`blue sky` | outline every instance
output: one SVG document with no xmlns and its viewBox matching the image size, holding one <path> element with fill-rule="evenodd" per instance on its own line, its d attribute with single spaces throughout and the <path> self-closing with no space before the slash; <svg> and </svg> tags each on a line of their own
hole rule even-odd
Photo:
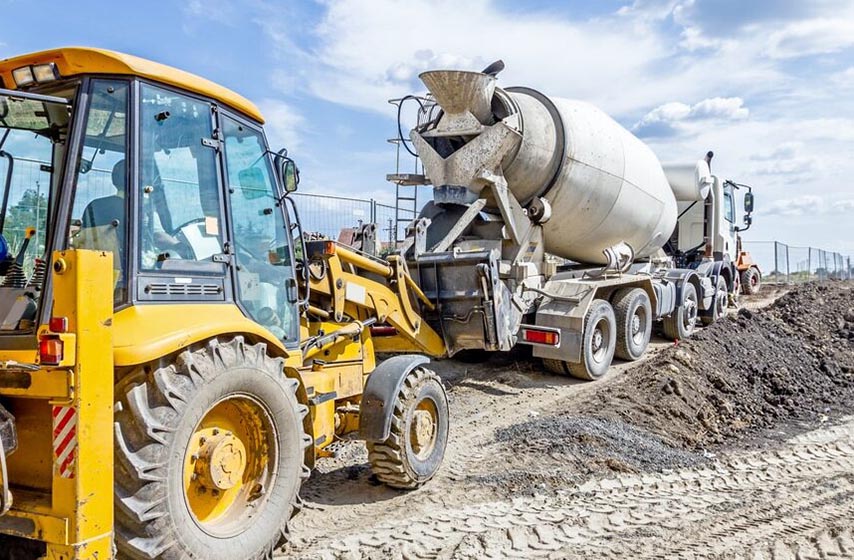
<svg viewBox="0 0 854 560">
<path fill-rule="evenodd" d="M 714 172 L 755 187 L 758 209 L 748 239 L 780 239 L 854 253 L 854 0 L 607 0 L 591 1 L 433 0 L 311 1 L 224 0 L 151 1 L 143 3 L 0 0 L 4 24 L 0 30 L 0 58 L 62 45 L 88 45 L 127 52 L 169 64 L 215 80 L 257 102 L 267 116 L 273 147 L 287 146 L 301 165 L 304 190 L 393 200 L 393 187 L 383 179 L 394 167 L 394 151 L 385 139 L 395 134 L 395 113 L 385 99 L 423 90 L 416 74 L 431 67 L 479 68 L 500 57 L 507 63 L 499 85 L 527 85 L 556 96 L 582 99 L 598 105 L 649 143 L 663 161 L 694 161 L 710 149 L 715 151 Z"/>
</svg>

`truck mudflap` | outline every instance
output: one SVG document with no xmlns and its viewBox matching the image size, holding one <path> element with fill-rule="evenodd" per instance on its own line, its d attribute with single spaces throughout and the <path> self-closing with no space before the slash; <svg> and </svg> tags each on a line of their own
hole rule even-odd
<svg viewBox="0 0 854 560">
<path fill-rule="evenodd" d="M 9 481 L 6 460 L 6 456 L 17 450 L 17 433 L 14 417 L 0 403 L 0 516 L 5 515 L 11 507 L 12 503 L 12 497 L 9 487 Z"/>
</svg>

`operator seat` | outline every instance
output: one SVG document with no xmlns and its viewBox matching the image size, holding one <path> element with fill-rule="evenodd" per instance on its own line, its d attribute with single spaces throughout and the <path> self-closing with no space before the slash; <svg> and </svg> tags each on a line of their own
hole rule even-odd
<svg viewBox="0 0 854 560">
<path fill-rule="evenodd" d="M 112 195 L 92 200 L 84 209 L 81 226 L 87 228 L 112 225 L 116 226 L 120 247 L 124 247 L 124 227 L 120 227 L 125 215 L 125 198 L 118 195 Z M 125 160 L 120 160 L 114 165 L 111 176 L 112 182 L 118 192 L 125 193 L 125 183 L 126 174 L 125 165 Z"/>
<path fill-rule="evenodd" d="M 112 182 L 117 190 L 117 194 L 91 200 L 83 211 L 80 230 L 73 241 L 76 248 L 89 249 L 114 252 L 114 287 L 117 292 L 113 295 L 119 299 L 123 299 L 126 285 L 125 262 L 125 239 L 127 227 L 124 222 L 126 215 L 126 198 L 120 195 L 126 192 L 126 175 L 125 160 L 120 160 L 114 165 L 111 176 Z"/>
</svg>

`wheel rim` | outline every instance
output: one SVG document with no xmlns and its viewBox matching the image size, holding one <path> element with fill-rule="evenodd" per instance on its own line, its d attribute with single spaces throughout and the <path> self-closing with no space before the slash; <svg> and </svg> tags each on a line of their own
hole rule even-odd
<svg viewBox="0 0 854 560">
<path fill-rule="evenodd" d="M 421 461 L 429 457 L 436 445 L 438 432 L 438 409 L 435 402 L 429 398 L 425 398 L 418 402 L 413 412 L 410 423 L 409 432 L 410 446 L 414 455 Z"/>
<path fill-rule="evenodd" d="M 694 327 L 697 319 L 698 309 L 696 299 L 692 297 L 687 297 L 684 305 L 685 311 L 683 315 L 683 324 L 685 332 L 690 332 Z"/>
<path fill-rule="evenodd" d="M 632 316 L 631 325 L 631 338 L 633 345 L 638 346 L 643 344 L 645 338 L 645 334 L 647 323 L 647 317 L 645 308 L 640 305 Z"/>
<path fill-rule="evenodd" d="M 592 332 L 591 339 L 591 353 L 595 362 L 600 363 L 604 361 L 608 353 L 608 343 L 610 335 L 610 325 L 604 316 L 597 321 Z"/>
<path fill-rule="evenodd" d="M 717 296 L 717 301 L 716 303 L 719 317 L 722 317 L 726 315 L 728 307 L 728 301 L 727 303 L 728 296 L 728 292 L 724 290 L 719 290 Z"/>
<path fill-rule="evenodd" d="M 185 502 L 196 524 L 211 536 L 221 537 L 233 536 L 246 530 L 265 499 L 265 490 L 274 483 L 278 453 L 276 430 L 270 414 L 262 404 L 248 395 L 232 395 L 222 399 L 210 407 L 196 427 L 188 443 L 184 461 L 183 482 Z"/>
</svg>

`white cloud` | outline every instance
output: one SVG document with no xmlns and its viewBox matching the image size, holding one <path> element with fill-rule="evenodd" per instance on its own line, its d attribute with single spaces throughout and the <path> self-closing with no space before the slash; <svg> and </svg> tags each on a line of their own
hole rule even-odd
<svg viewBox="0 0 854 560">
<path fill-rule="evenodd" d="M 284 147 L 291 151 L 301 146 L 301 130 L 305 119 L 290 105 L 282 101 L 271 99 L 264 99 L 259 102 L 259 107 L 266 120 L 265 127 L 269 145 L 275 151 Z"/>
<path fill-rule="evenodd" d="M 805 195 L 797 197 L 773 201 L 763 213 L 768 216 L 814 216 L 848 214 L 854 211 L 854 199 L 829 199 L 814 195 Z"/>
<path fill-rule="evenodd" d="M 768 41 L 768 55 L 774 58 L 782 59 L 800 57 L 811 55 L 833 53 L 854 46 L 854 21 L 843 18 L 818 18 L 805 21 L 794 22 L 771 34 Z"/>
<path fill-rule="evenodd" d="M 835 73 L 830 76 L 830 81 L 836 86 L 843 89 L 854 89 L 854 67 L 850 67 L 845 70 Z"/>
<path fill-rule="evenodd" d="M 703 100 L 693 105 L 689 105 L 679 102 L 670 102 L 659 106 L 648 113 L 631 128 L 638 134 L 657 136 L 676 133 L 675 124 L 686 121 L 723 120 L 739 120 L 746 119 L 749 115 L 749 111 L 744 105 L 744 101 L 739 97 L 727 98 L 718 97 Z"/>
<path fill-rule="evenodd" d="M 752 155 L 751 159 L 757 162 L 751 171 L 758 175 L 776 175 L 785 176 L 790 183 L 802 180 L 817 171 L 820 161 L 817 157 L 804 155 L 805 146 L 803 142 L 795 141 L 781 143 L 772 149 Z"/>
</svg>

